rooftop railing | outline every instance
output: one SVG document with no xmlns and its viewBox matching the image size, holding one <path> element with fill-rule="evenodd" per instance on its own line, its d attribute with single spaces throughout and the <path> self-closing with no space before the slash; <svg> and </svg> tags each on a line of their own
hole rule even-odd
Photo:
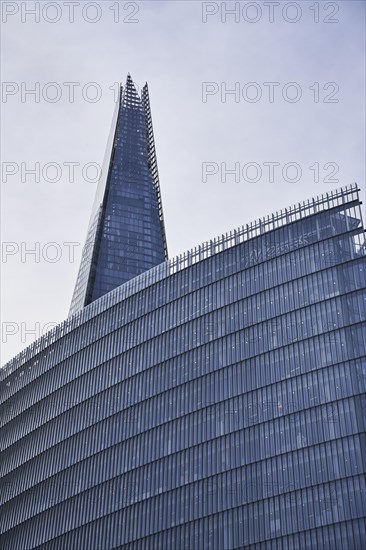
<svg viewBox="0 0 366 550">
<path fill-rule="evenodd" d="M 0 369 L 0 380 L 4 378 L 35 355 L 85 322 L 123 300 L 157 282 L 194 264 L 251 239 L 322 211 L 355 201 L 359 201 L 359 187 L 354 183 L 286 208 L 247 224 L 204 243 L 139 275 L 108 293 L 68 318 L 31 344 Z"/>
</svg>

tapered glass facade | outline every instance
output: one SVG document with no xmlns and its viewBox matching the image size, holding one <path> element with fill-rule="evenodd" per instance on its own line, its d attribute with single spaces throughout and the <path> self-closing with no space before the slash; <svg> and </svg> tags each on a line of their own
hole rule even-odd
<svg viewBox="0 0 366 550">
<path fill-rule="evenodd" d="M 161 200 L 148 88 L 146 83 L 140 97 L 130 75 L 128 75 L 125 87 L 120 89 L 119 97 L 112 123 L 111 131 L 92 213 L 82 260 L 70 309 L 71 315 L 75 312 L 139 274 L 161 263 L 168 258 L 166 238 Z"/>
<path fill-rule="evenodd" d="M 38 548 L 57 550 L 162 549 L 166 550 L 293 549 L 360 550 L 365 547 L 366 474 L 365 401 L 366 255 L 358 189 L 353 185 L 289 208 L 238 229 L 137 276 L 76 313 L 13 360 L 1 371 L 1 487 L 2 547 L 11 550 Z"/>
</svg>

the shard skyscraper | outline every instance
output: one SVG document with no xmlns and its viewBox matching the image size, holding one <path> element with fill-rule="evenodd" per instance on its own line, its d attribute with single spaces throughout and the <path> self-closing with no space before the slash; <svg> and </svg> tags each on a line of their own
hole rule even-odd
<svg viewBox="0 0 366 550">
<path fill-rule="evenodd" d="M 70 310 L 70 314 L 74 313 L 95 300 L 136 276 L 165 261 L 168 257 L 157 164 L 148 89 L 147 83 L 143 88 L 140 97 L 129 74 L 125 86 L 121 88 L 113 119 L 111 131 L 89 226 L 88 233 Z"/>
</svg>

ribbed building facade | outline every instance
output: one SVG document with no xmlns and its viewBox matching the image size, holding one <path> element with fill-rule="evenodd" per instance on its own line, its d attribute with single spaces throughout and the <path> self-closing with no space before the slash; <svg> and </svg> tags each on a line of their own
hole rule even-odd
<svg viewBox="0 0 366 550">
<path fill-rule="evenodd" d="M 214 240 L 146 272 L 107 294 L 61 324 L 7 365 L 1 376 L 1 404 L 2 548 L 7 549 L 186 549 L 363 549 L 365 540 L 365 392 L 366 372 L 365 343 L 365 247 L 357 187 L 351 186 L 290 208 Z"/>
<path fill-rule="evenodd" d="M 0 437 L 1 441 L 0 548 L 6 550 L 232 550 L 361 550 L 365 548 L 366 484 L 365 388 L 366 384 L 365 330 L 366 326 L 366 253 L 358 187 L 351 185 L 273 214 L 208 242 L 176 258 L 168 261 L 147 92 L 140 101 L 128 81 L 126 95 L 122 95 L 112 137 L 114 155 L 88 233 L 89 248 L 83 259 L 69 318 L 0 369 Z M 122 111 L 129 124 L 143 130 L 138 192 L 127 202 L 134 176 L 121 168 L 121 194 L 112 173 L 116 164 L 126 167 L 125 151 L 136 147 L 120 125 Z M 133 238 L 143 239 L 138 193 L 146 193 L 148 208 L 147 221 L 156 238 L 134 249 L 134 263 L 127 257 Z"/>
</svg>

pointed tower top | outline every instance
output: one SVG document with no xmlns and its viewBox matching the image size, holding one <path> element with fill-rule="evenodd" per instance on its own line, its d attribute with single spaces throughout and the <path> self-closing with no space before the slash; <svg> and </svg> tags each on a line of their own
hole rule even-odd
<svg viewBox="0 0 366 550">
<path fill-rule="evenodd" d="M 122 100 L 124 106 L 132 106 L 137 103 L 139 106 L 141 103 L 141 99 L 138 92 L 135 84 L 131 77 L 130 73 L 128 73 L 125 87 L 123 91 L 123 96 Z"/>
<path fill-rule="evenodd" d="M 70 314 L 74 313 L 105 294 L 143 272 L 165 261 L 168 257 L 160 189 L 148 91 L 146 83 L 140 96 L 129 72 L 125 87 L 121 87 L 121 91 L 112 125 L 111 136 L 107 147 L 106 160 L 99 183 L 80 268 L 71 305 Z"/>
</svg>

